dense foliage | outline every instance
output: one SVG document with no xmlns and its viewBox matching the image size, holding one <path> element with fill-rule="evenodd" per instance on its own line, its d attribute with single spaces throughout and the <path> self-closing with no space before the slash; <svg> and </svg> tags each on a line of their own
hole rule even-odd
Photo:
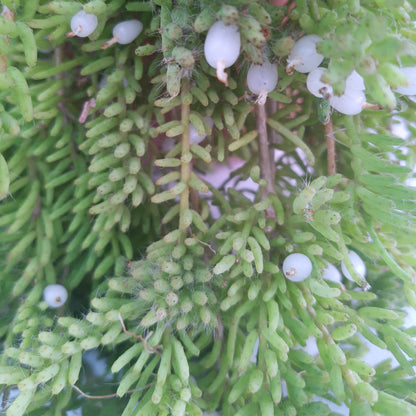
<svg viewBox="0 0 416 416">
<path fill-rule="evenodd" d="M 0 23 L 0 291 L 0 334 L 2 341 L 0 360 L 1 409 L 9 416 L 59 415 L 81 407 L 83 415 L 198 415 L 219 410 L 224 415 L 329 415 L 328 402 L 349 407 L 351 415 L 416 415 L 416 324 L 404 326 L 405 306 L 416 308 L 416 232 L 414 170 L 416 155 L 414 97 L 400 88 L 410 88 L 416 80 L 399 69 L 416 65 L 415 1 L 411 0 L 301 0 L 291 1 L 213 0 L 93 1 L 4 0 Z M 318 81 L 329 85 L 315 97 L 306 89 L 307 72 L 286 63 L 296 41 L 309 34 L 320 36 L 315 48 L 326 70 Z M 233 28 L 238 60 L 204 56 L 204 44 L 209 28 L 218 21 Z M 336 101 L 349 87 L 345 82 L 354 69 L 365 81 L 357 96 L 367 98 L 353 115 L 345 115 Z M 269 66 L 271 91 L 250 92 L 246 80 L 251 64 Z M 302 252 L 312 264 L 312 273 L 305 279 L 281 268 L 286 256 Z M 399 366 L 389 359 L 373 367 L 361 359 L 369 343 L 391 352 Z M 54 303 L 42 295 L 46 286 L 59 283 L 69 292 Z M 91 356 L 103 364 L 102 374 L 92 371 Z M 81 9 L 90 17 L 85 20 L 70 21 Z M 133 19 L 126 33 L 115 24 Z M 357 257 L 365 262 L 366 273 L 356 267 Z M 222 59 L 226 74 L 213 67 Z M 346 279 L 340 281 L 341 262 Z"/>
</svg>

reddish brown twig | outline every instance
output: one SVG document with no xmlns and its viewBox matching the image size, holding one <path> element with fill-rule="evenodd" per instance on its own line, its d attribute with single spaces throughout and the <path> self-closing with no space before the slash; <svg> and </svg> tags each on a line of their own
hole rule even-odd
<svg viewBox="0 0 416 416">
<path fill-rule="evenodd" d="M 90 108 L 94 108 L 96 107 L 96 103 L 94 98 L 92 98 L 84 103 L 83 108 L 78 120 L 79 123 L 85 123 L 86 120 L 88 116 L 89 110 Z"/>
<path fill-rule="evenodd" d="M 197 241 L 203 245 L 205 245 L 212 253 L 216 254 L 216 252 L 212 247 L 211 245 L 197 238 L 195 234 L 192 234 L 192 238 L 196 239 Z"/>
<path fill-rule="evenodd" d="M 145 351 L 151 354 L 157 352 L 159 348 L 160 349 L 164 349 L 161 345 L 157 345 L 153 347 L 149 345 L 148 341 L 151 336 L 152 336 L 153 332 L 149 332 L 144 339 L 141 335 L 127 330 L 122 317 L 120 313 L 118 316 L 124 333 L 133 337 L 140 340 L 143 344 Z"/>
<path fill-rule="evenodd" d="M 110 394 L 106 395 L 95 395 L 97 396 L 87 394 L 82 391 L 81 389 L 74 385 L 70 386 L 84 397 L 90 399 L 106 399 L 111 398 L 118 397 L 117 393 Z M 146 385 L 140 388 L 138 388 L 126 391 L 126 394 L 129 394 L 146 389 L 151 386 L 155 384 L 154 382 Z"/>
</svg>

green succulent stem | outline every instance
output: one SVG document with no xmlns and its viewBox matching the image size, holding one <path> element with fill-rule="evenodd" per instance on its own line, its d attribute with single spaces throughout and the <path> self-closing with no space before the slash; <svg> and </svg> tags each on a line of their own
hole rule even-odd
<svg viewBox="0 0 416 416">
<path fill-rule="evenodd" d="M 181 96 L 182 100 L 181 109 L 181 121 L 184 128 L 181 141 L 181 182 L 187 185 L 180 195 L 179 212 L 180 219 L 179 220 L 179 229 L 181 233 L 181 240 L 183 241 L 186 235 L 187 230 L 187 226 L 184 220 L 184 212 L 189 209 L 189 188 L 188 184 L 191 174 L 191 159 L 189 135 L 189 125 L 190 105 L 186 101 L 185 97 L 190 90 L 190 85 L 189 78 L 185 76 L 182 79 L 182 89 Z"/>
<path fill-rule="evenodd" d="M 307 309 L 309 314 L 315 322 L 318 329 L 322 332 L 324 341 L 327 345 L 336 344 L 331 334 L 326 326 L 322 323 L 316 320 L 316 314 L 314 309 L 312 306 L 308 306 Z M 357 384 L 357 382 L 351 370 L 345 365 L 340 365 L 341 370 L 344 378 L 348 385 L 352 388 Z M 302 292 L 305 294 L 308 290 L 304 284 L 301 287 Z"/>
<path fill-rule="evenodd" d="M 362 215 L 366 225 L 367 230 L 370 236 L 374 243 L 380 251 L 380 255 L 388 266 L 389 266 L 391 270 L 395 275 L 401 279 L 406 282 L 413 283 L 415 282 L 415 276 L 411 276 L 394 260 L 383 245 L 378 236 L 371 223 L 371 218 L 367 214 L 363 213 Z"/>
<path fill-rule="evenodd" d="M 340 365 L 341 370 L 344 378 L 350 388 L 353 388 L 357 383 L 357 382 L 351 370 L 345 365 Z M 324 339 L 327 345 L 334 344 L 335 344 L 335 342 L 330 333 L 326 327 L 326 326 L 321 323 L 317 323 L 317 326 L 321 331 L 323 333 Z"/>
</svg>

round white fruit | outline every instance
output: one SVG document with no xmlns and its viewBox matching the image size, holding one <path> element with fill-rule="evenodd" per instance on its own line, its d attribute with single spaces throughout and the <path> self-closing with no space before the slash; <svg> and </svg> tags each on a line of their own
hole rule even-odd
<svg viewBox="0 0 416 416">
<path fill-rule="evenodd" d="M 299 282 L 304 280 L 311 274 L 312 270 L 312 264 L 310 260 L 306 255 L 299 253 L 293 253 L 286 257 L 283 263 L 282 270 L 285 277 L 289 280 L 295 282 Z"/>
<path fill-rule="evenodd" d="M 366 266 L 364 262 L 359 255 L 355 252 L 351 250 L 350 250 L 348 254 L 348 256 L 352 264 L 354 269 L 358 275 L 364 278 L 366 274 Z M 343 274 L 348 280 L 353 281 L 355 281 L 354 280 L 350 273 L 347 269 L 343 261 L 341 264 L 341 269 Z"/>
<path fill-rule="evenodd" d="M 81 37 L 86 37 L 93 33 L 96 28 L 98 23 L 97 16 L 90 14 L 86 13 L 85 11 L 81 10 L 74 15 L 71 19 L 70 25 L 73 35 Z"/>
<path fill-rule="evenodd" d="M 293 68 L 297 71 L 302 73 L 306 73 L 310 72 L 318 67 L 324 59 L 323 55 L 319 54 L 316 49 L 316 44 L 322 40 L 318 35 L 307 35 L 298 40 L 293 47 L 289 55 L 287 62 L 289 68 Z"/>
<path fill-rule="evenodd" d="M 346 90 L 357 90 L 362 91 L 366 90 L 363 78 L 354 70 L 347 78 L 346 81 Z"/>
<path fill-rule="evenodd" d="M 255 94 L 259 94 L 263 92 L 267 93 L 272 91 L 276 88 L 278 80 L 278 76 L 277 65 L 269 62 L 267 58 L 262 65 L 251 65 L 247 74 L 247 85 L 251 92 Z"/>
<path fill-rule="evenodd" d="M 343 95 L 339 96 L 332 96 L 329 100 L 330 105 L 336 110 L 341 113 L 347 115 L 356 115 L 360 113 L 366 100 L 365 93 L 361 90 L 346 90 Z"/>
<path fill-rule="evenodd" d="M 117 39 L 118 44 L 128 44 L 135 40 L 142 30 L 143 26 L 141 22 L 137 20 L 129 20 L 118 23 L 113 29 L 113 36 L 118 38 Z"/>
<path fill-rule="evenodd" d="M 339 270 L 333 264 L 329 263 L 327 263 L 327 267 L 322 271 L 322 278 L 326 280 L 331 281 L 335 283 L 340 283 L 341 281 L 341 274 Z"/>
<path fill-rule="evenodd" d="M 205 57 L 209 65 L 214 68 L 217 68 L 218 62 L 223 60 L 224 64 L 224 68 L 227 68 L 234 64 L 239 56 L 241 43 L 239 31 L 237 25 L 226 25 L 221 21 L 216 21 L 210 28 L 207 34 L 204 45 L 204 51 Z"/>
<path fill-rule="evenodd" d="M 414 67 L 405 67 L 401 68 L 401 70 L 404 74 L 406 77 L 408 81 L 408 85 L 406 86 L 400 86 L 395 89 L 395 91 L 401 94 L 406 95 L 416 95 L 416 66 L 412 66 Z"/>
<path fill-rule="evenodd" d="M 68 293 L 65 287 L 61 285 L 56 284 L 46 286 L 43 292 L 43 296 L 44 300 L 50 308 L 57 308 L 63 305 L 66 301 L 68 297 Z"/>
<path fill-rule="evenodd" d="M 326 68 L 318 67 L 309 73 L 307 79 L 307 90 L 315 96 L 319 98 L 323 98 L 328 99 L 333 96 L 333 91 L 332 86 L 321 81 L 321 77 L 327 70 Z"/>
</svg>

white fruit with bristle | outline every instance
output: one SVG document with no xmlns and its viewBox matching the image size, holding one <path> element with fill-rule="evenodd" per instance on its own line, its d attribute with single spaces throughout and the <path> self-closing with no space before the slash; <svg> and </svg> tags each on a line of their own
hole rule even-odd
<svg viewBox="0 0 416 416">
<path fill-rule="evenodd" d="M 354 269 L 358 275 L 364 279 L 366 274 L 366 266 L 364 262 L 359 255 L 355 252 L 351 250 L 348 252 L 348 256 L 352 264 Z M 348 280 L 353 281 L 354 281 L 353 277 L 347 269 L 343 261 L 341 264 L 341 269 L 343 274 Z"/>
<path fill-rule="evenodd" d="M 321 76 L 328 70 L 322 67 L 318 67 L 309 73 L 307 79 L 307 88 L 311 94 L 319 98 L 323 98 L 328 99 L 333 96 L 333 90 L 332 86 L 328 84 L 321 81 Z"/>
<path fill-rule="evenodd" d="M 97 26 L 98 22 L 97 16 L 93 14 L 89 14 L 82 10 L 74 15 L 71 19 L 70 25 L 72 32 L 67 33 L 66 37 L 71 37 L 75 36 L 82 37 L 86 37 L 93 33 Z"/>
<path fill-rule="evenodd" d="M 401 68 L 401 70 L 406 77 L 408 81 L 408 85 L 406 86 L 401 86 L 397 87 L 394 91 L 404 95 L 416 95 L 416 66 L 412 66 L 414 67 L 405 67 Z"/>
<path fill-rule="evenodd" d="M 335 283 L 340 283 L 342 278 L 340 271 L 332 264 L 327 262 L 327 266 L 323 269 L 322 274 L 322 278 L 328 281 L 331 281 Z"/>
<path fill-rule="evenodd" d="M 318 67 L 324 59 L 323 55 L 319 54 L 316 49 L 316 44 L 323 40 L 317 35 L 312 34 L 303 37 L 298 40 L 293 47 L 289 55 L 287 62 L 287 66 L 286 70 L 290 73 L 294 69 L 299 72 L 304 73 L 310 72 Z"/>
<path fill-rule="evenodd" d="M 267 94 L 275 89 L 277 85 L 278 79 L 278 73 L 276 64 L 270 63 L 268 59 L 266 59 L 262 65 L 251 65 L 247 74 L 247 85 L 251 92 L 258 95 L 257 103 L 264 104 L 267 98 Z"/>
<path fill-rule="evenodd" d="M 57 284 L 53 284 L 45 287 L 43 294 L 44 301 L 48 304 L 49 307 L 54 309 L 60 307 L 65 304 L 68 297 L 68 293 L 65 287 L 61 285 Z"/>
<path fill-rule="evenodd" d="M 207 134 L 199 135 L 199 134 L 195 128 L 192 123 L 190 123 L 189 128 L 189 142 L 191 145 L 194 144 L 198 144 L 204 140 L 207 136 Z M 213 126 L 213 122 L 212 118 L 208 117 L 204 117 L 204 118 L 209 126 L 211 127 Z"/>
<path fill-rule="evenodd" d="M 115 25 L 112 32 L 113 34 L 113 38 L 106 42 L 102 47 L 103 50 L 115 43 L 118 43 L 123 45 L 128 44 L 134 41 L 139 35 L 143 29 L 143 24 L 138 20 L 132 19 L 134 20 L 129 20 L 123 21 Z"/>
<path fill-rule="evenodd" d="M 209 28 L 204 45 L 204 55 L 209 65 L 217 70 L 217 78 L 226 85 L 228 85 L 228 76 L 224 71 L 224 69 L 229 67 L 235 63 L 240 53 L 241 42 L 239 30 L 237 25 L 225 25 L 222 21 L 218 21 Z"/>
<path fill-rule="evenodd" d="M 293 253 L 286 257 L 283 262 L 282 269 L 284 276 L 289 280 L 293 282 L 299 282 L 304 280 L 311 274 L 313 266 L 310 259 L 305 255 L 301 253 Z"/>
<path fill-rule="evenodd" d="M 332 96 L 329 100 L 330 105 L 336 110 L 341 113 L 347 115 L 355 115 L 359 114 L 362 110 L 363 106 L 366 102 L 366 97 L 363 91 L 359 90 L 354 90 L 350 89 L 345 91 L 343 95 L 339 96 Z"/>
</svg>

